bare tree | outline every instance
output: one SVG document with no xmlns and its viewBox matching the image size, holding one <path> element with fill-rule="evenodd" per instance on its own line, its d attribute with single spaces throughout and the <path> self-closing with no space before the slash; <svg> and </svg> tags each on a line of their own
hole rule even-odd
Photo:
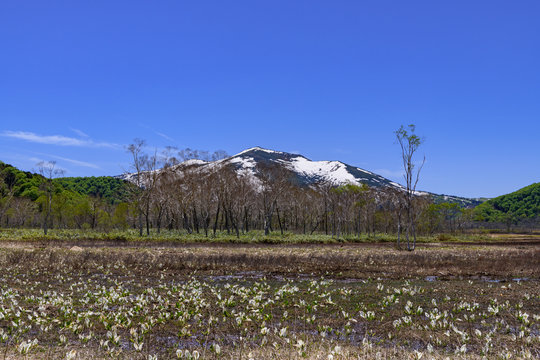
<svg viewBox="0 0 540 360">
<path fill-rule="evenodd" d="M 272 220 L 275 211 L 278 215 L 278 223 L 280 227 L 281 233 L 283 233 L 283 227 L 279 215 L 278 200 L 284 197 L 291 185 L 291 175 L 290 171 L 272 164 L 263 164 L 258 164 L 258 168 L 260 183 L 260 188 L 259 195 L 261 202 L 264 221 L 264 231 L 265 235 L 269 235 L 272 228 Z"/>
<path fill-rule="evenodd" d="M 137 206 L 138 217 L 139 235 L 142 236 L 143 232 L 143 215 L 145 219 L 147 236 L 150 232 L 150 221 L 151 203 L 154 191 L 158 182 L 160 174 L 158 170 L 158 158 L 156 153 L 150 157 L 142 151 L 146 141 L 139 139 L 135 139 L 133 144 L 131 144 L 127 147 L 127 151 L 132 155 L 132 162 L 131 166 L 134 171 L 131 175 L 133 177 L 133 181 L 137 187 L 134 191 L 135 198 Z"/>
<path fill-rule="evenodd" d="M 413 198 L 415 194 L 420 172 L 425 162 L 425 155 L 420 166 L 418 166 L 416 172 L 415 170 L 416 166 L 413 159 L 414 155 L 424 140 L 419 137 L 415 134 L 415 125 L 408 125 L 408 130 L 402 125 L 395 133 L 398 142 L 401 148 L 403 166 L 405 173 L 404 177 L 406 182 L 406 196 L 405 207 L 407 219 L 406 237 L 407 241 L 407 250 L 411 251 L 415 250 L 416 242 L 415 215 Z M 411 234 L 414 240 L 411 248 L 410 238 Z"/>
<path fill-rule="evenodd" d="M 10 209 L 11 211 L 10 223 L 17 227 L 23 227 L 29 218 L 30 219 L 35 214 L 36 208 L 35 204 L 30 199 L 26 198 L 15 198 Z"/>
<path fill-rule="evenodd" d="M 147 235 L 150 235 L 150 219 L 152 207 L 152 203 L 159 184 L 160 177 L 167 172 L 159 170 L 159 164 L 157 154 L 155 151 L 154 154 L 150 156 L 145 156 L 146 162 L 143 164 L 144 170 L 142 174 L 143 180 L 143 187 L 141 208 L 145 219 L 146 231 Z"/>
</svg>

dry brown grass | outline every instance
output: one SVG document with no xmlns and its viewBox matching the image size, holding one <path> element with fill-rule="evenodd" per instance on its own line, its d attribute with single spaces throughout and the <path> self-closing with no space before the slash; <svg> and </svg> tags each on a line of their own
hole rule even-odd
<svg viewBox="0 0 540 360">
<path fill-rule="evenodd" d="M 30 264 L 37 267 L 50 268 L 67 266 L 76 270 L 91 268 L 112 263 L 124 265 L 144 273 L 149 271 L 166 270 L 173 272 L 205 272 L 209 273 L 254 272 L 276 274 L 295 274 L 299 273 L 319 275 L 332 274 L 339 277 L 365 278 L 370 277 L 399 278 L 410 278 L 430 276 L 437 276 L 441 278 L 471 277 L 475 278 L 484 277 L 510 278 L 517 277 L 540 278 L 540 246 L 462 246 L 464 245 L 422 247 L 413 252 L 400 251 L 388 246 L 326 245 L 296 245 L 292 246 L 278 245 L 190 245 L 172 248 L 110 247 L 77 247 L 77 251 L 68 248 L 31 246 L 24 244 L 25 248 L 9 247 L 0 252 L 0 261 L 12 265 L 19 263 Z"/>
</svg>

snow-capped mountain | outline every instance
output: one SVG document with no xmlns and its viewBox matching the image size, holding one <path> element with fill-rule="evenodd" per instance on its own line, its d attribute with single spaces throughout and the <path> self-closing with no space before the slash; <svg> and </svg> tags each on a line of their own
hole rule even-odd
<svg viewBox="0 0 540 360">
<path fill-rule="evenodd" d="M 210 171 L 226 166 L 231 166 L 240 175 L 251 177 L 254 184 L 259 183 L 258 177 L 261 167 L 275 167 L 287 170 L 292 177 L 292 181 L 302 186 L 311 186 L 317 184 L 326 183 L 335 186 L 350 184 L 359 185 L 363 183 L 376 188 L 389 187 L 404 189 L 403 186 L 384 177 L 364 169 L 352 166 L 339 161 L 313 161 L 301 155 L 266 149 L 259 147 L 254 147 L 227 158 L 216 161 L 205 161 L 196 159 L 188 160 L 176 166 L 175 170 L 179 173 L 187 169 L 195 169 L 203 172 Z M 478 202 L 472 199 L 453 196 L 432 194 L 427 192 L 416 191 L 418 195 L 432 195 L 437 202 L 447 201 L 459 203 L 463 206 L 475 206 Z M 122 176 L 125 180 L 133 181 L 133 174 L 129 174 Z"/>
<path fill-rule="evenodd" d="M 224 164 L 232 164 L 240 173 L 256 175 L 258 165 L 280 166 L 290 171 L 296 179 L 296 182 L 301 185 L 307 186 L 325 182 L 336 186 L 348 184 L 353 184 L 357 185 L 364 183 L 372 187 L 377 187 L 388 186 L 400 188 L 400 185 L 372 172 L 337 161 L 313 161 L 301 155 L 266 149 L 259 147 L 253 147 L 226 159 L 220 161 Z"/>
</svg>

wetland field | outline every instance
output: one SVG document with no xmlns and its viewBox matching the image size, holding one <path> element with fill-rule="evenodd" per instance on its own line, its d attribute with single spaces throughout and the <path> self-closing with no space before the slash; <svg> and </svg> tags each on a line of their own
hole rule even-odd
<svg viewBox="0 0 540 360">
<path fill-rule="evenodd" d="M 1 240 L 0 246 L 0 359 L 304 359 L 528 359 L 540 359 L 540 236 L 515 237 L 500 235 L 497 241 L 458 243 L 429 242 L 420 244 L 414 252 L 399 251 L 390 243 L 270 244 L 187 243 L 159 242 L 152 245 L 129 242 L 93 241 Z"/>
</svg>

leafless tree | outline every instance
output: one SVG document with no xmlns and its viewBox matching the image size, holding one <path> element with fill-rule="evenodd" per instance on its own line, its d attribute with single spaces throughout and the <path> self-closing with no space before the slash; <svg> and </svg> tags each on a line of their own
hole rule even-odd
<svg viewBox="0 0 540 360">
<path fill-rule="evenodd" d="M 134 142 L 127 147 L 127 151 L 132 155 L 132 162 L 131 166 L 134 171 L 132 175 L 133 181 L 137 186 L 133 195 L 135 196 L 138 212 L 139 235 L 143 236 L 143 215 L 146 223 L 146 234 L 150 235 L 150 216 L 152 200 L 161 173 L 158 169 L 159 161 L 156 151 L 151 157 L 144 152 L 145 141 L 140 139 L 135 139 Z"/>
<path fill-rule="evenodd" d="M 14 198 L 11 204 L 10 211 L 10 215 L 8 225 L 16 227 L 23 227 L 33 217 L 36 212 L 36 207 L 34 203 L 30 199 L 24 198 Z"/>
<path fill-rule="evenodd" d="M 272 220 L 275 212 L 277 213 L 280 230 L 283 234 L 283 228 L 279 214 L 278 202 L 287 192 L 291 185 L 291 173 L 286 169 L 270 164 L 263 164 L 258 165 L 258 170 L 260 182 L 259 195 L 262 213 L 264 220 L 264 231 L 265 235 L 269 235 L 272 228 Z"/>
<path fill-rule="evenodd" d="M 408 130 L 402 125 L 395 133 L 397 141 L 400 144 L 403 166 L 405 173 L 404 177 L 406 182 L 406 197 L 405 208 L 407 220 L 406 236 L 407 242 L 407 250 L 412 251 L 416 248 L 416 236 L 415 219 L 414 215 L 415 211 L 414 206 L 414 199 L 420 172 L 425 162 L 425 156 L 420 166 L 417 167 L 414 163 L 414 156 L 420 146 L 425 141 L 415 134 L 416 125 L 408 125 Z M 410 243 L 410 234 L 414 238 L 412 247 Z"/>
</svg>

